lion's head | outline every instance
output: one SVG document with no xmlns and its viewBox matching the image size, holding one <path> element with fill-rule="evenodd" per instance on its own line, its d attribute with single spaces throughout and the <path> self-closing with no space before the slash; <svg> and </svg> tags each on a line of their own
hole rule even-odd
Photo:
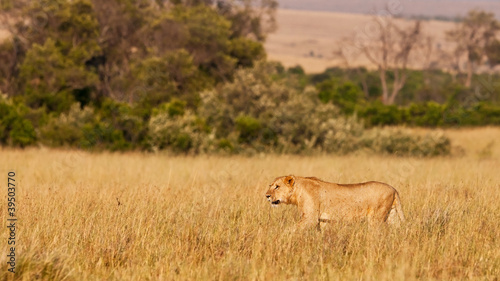
<svg viewBox="0 0 500 281">
<path fill-rule="evenodd" d="M 269 202 L 274 206 L 284 203 L 285 204 L 290 204 L 290 198 L 293 192 L 295 180 L 295 176 L 286 176 L 284 177 L 280 177 L 275 179 L 273 183 L 270 185 L 268 190 L 266 193 L 266 197 Z"/>
</svg>

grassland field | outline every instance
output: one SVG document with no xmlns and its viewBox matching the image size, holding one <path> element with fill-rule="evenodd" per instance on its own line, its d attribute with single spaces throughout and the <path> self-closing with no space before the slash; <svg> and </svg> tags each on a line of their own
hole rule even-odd
<svg viewBox="0 0 500 281">
<path fill-rule="evenodd" d="M 252 157 L 232 156 L 171 156 L 165 153 L 95 153 L 41 148 L 20 150 L 0 148 L 0 171 L 3 178 L 0 217 L 3 224 L 7 224 L 7 172 L 15 170 L 18 225 L 16 252 L 16 275 L 7 271 L 8 228 L 0 227 L 0 280 L 498 280 L 500 273 L 500 151 L 499 147 L 500 128 L 446 130 L 460 153 L 445 157 L 429 158 L 405 158 L 370 155 L 352 155 L 344 156 L 324 155 L 315 157 L 266 155 Z M 365 223 L 331 223 L 319 232 L 314 229 L 301 232 L 283 232 L 297 223 L 299 215 L 295 207 L 287 206 L 272 209 L 264 197 L 267 186 L 275 177 L 288 174 L 316 176 L 329 181 L 347 183 L 377 180 L 392 184 L 400 193 L 407 222 L 399 227 L 370 226 Z"/>
</svg>

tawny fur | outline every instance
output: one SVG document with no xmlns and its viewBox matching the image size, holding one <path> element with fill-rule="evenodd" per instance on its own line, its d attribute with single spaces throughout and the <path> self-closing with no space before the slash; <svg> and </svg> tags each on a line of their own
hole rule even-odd
<svg viewBox="0 0 500 281">
<path fill-rule="evenodd" d="M 284 176 L 275 179 L 266 194 L 267 199 L 274 205 L 285 204 L 297 205 L 301 214 L 301 218 L 298 226 L 301 228 L 317 225 L 321 222 L 336 221 L 346 220 L 351 221 L 366 219 L 371 222 L 390 223 L 398 223 L 405 220 L 398 192 L 390 185 L 384 183 L 373 181 L 355 184 L 341 184 L 326 182 L 314 177 Z"/>
</svg>

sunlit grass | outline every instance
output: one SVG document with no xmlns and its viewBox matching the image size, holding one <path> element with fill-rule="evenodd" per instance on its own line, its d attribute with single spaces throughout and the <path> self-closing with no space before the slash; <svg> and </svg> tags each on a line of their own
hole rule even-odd
<svg viewBox="0 0 500 281">
<path fill-rule="evenodd" d="M 314 157 L 268 156 L 248 158 L 242 157 L 172 157 L 161 154 L 98 154 L 40 149 L 18 150 L 0 150 L 0 169 L 6 182 L 8 169 L 15 169 L 18 182 L 18 214 L 19 220 L 16 277 L 21 280 L 227 280 L 240 279 L 263 280 L 273 279 L 334 280 L 437 280 L 450 279 L 493 280 L 500 275 L 500 191 L 500 163 L 497 146 L 493 145 L 489 157 L 477 154 L 489 141 L 481 141 L 474 145 L 464 138 L 469 135 L 455 132 L 453 136 L 465 146 L 465 156 L 424 159 L 371 156 L 326 156 Z M 408 222 L 400 227 L 375 227 L 364 224 L 330 224 L 320 232 L 313 229 L 305 232 L 282 232 L 297 223 L 298 213 L 295 207 L 270 208 L 264 196 L 268 184 L 277 176 L 288 174 L 316 176 L 329 181 L 345 183 L 378 180 L 392 184 L 400 193 Z M 14 276 L 6 271 L 7 230 L 4 226 L 0 233 L 4 244 L 0 249 L 2 269 L 0 280 L 14 280 Z M 1 221 L 6 222 L 6 199 L 1 205 Z M 492 136 L 489 130 L 483 137 Z"/>
</svg>

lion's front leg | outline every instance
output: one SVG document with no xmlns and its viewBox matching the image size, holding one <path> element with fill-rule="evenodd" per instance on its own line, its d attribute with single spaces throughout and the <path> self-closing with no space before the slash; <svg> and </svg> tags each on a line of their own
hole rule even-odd
<svg viewBox="0 0 500 281">
<path fill-rule="evenodd" d="M 301 230 L 312 227 L 317 227 L 319 223 L 319 216 L 318 218 L 319 210 L 319 204 L 310 196 L 303 195 L 300 199 L 297 205 L 301 214 L 301 218 L 296 228 Z"/>
<path fill-rule="evenodd" d="M 311 214 L 311 215 L 306 214 L 302 214 L 302 216 L 299 222 L 298 221 L 297 229 L 302 230 L 312 227 L 317 227 L 319 226 L 319 222 L 317 218 Z"/>
</svg>

